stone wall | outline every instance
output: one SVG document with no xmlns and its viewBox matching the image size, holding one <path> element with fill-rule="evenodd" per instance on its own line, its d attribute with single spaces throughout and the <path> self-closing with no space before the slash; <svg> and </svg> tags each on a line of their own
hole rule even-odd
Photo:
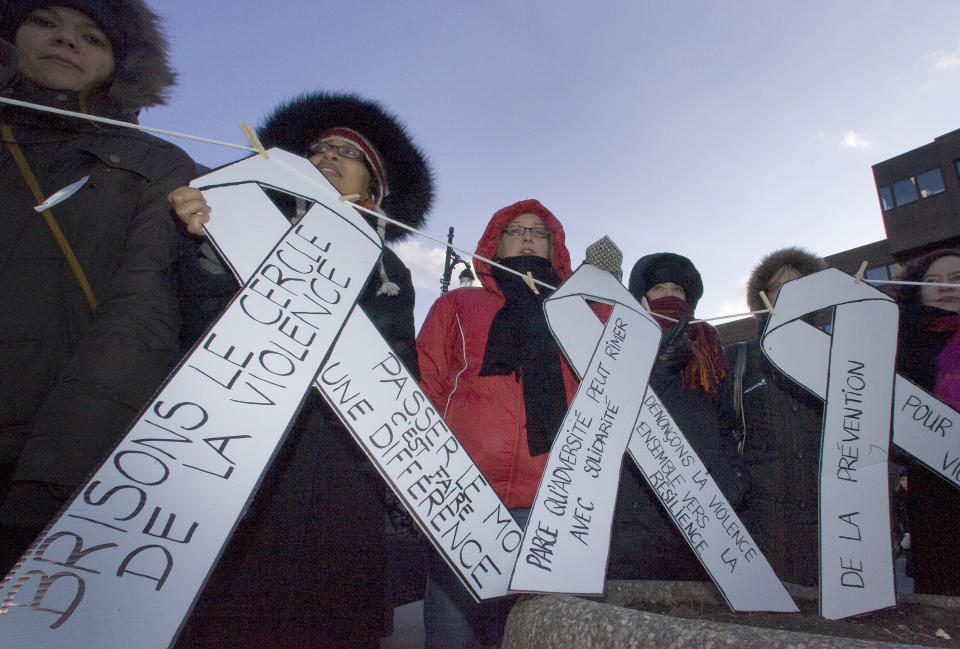
<svg viewBox="0 0 960 649">
<path fill-rule="evenodd" d="M 715 588 L 709 583 L 687 582 L 608 582 L 606 597 L 601 602 L 564 595 L 533 596 L 522 600 L 511 611 L 501 649 L 626 649 L 654 649 L 690 647 L 733 648 L 742 649 L 779 648 L 828 649 L 904 648 L 916 646 L 870 641 L 865 641 L 699 620 L 672 617 L 624 607 L 634 602 L 673 604 L 688 602 L 718 603 L 719 597 Z M 934 605 L 951 609 L 960 609 L 960 598 L 953 598 L 907 595 L 900 600 Z M 816 597 L 816 589 L 787 586 L 794 598 Z"/>
</svg>

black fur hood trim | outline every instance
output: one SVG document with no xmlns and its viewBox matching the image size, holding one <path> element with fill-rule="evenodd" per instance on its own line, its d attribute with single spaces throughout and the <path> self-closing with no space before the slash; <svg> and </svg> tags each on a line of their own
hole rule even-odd
<svg viewBox="0 0 960 649">
<path fill-rule="evenodd" d="M 264 146 L 281 148 L 291 153 L 305 155 L 309 147 L 322 132 L 334 127 L 345 127 L 355 130 L 365 137 L 377 151 L 383 161 L 390 193 L 381 200 L 381 207 L 387 216 L 415 228 L 423 227 L 434 196 L 434 186 L 432 174 L 425 156 L 412 140 L 400 121 L 378 103 L 352 94 L 329 93 L 317 91 L 305 93 L 278 106 L 267 116 L 258 129 L 258 134 Z M 388 242 L 402 240 L 409 232 L 388 223 L 385 238 Z"/>
<path fill-rule="evenodd" d="M 770 281 L 781 267 L 788 266 L 794 268 L 803 276 L 818 272 L 826 268 L 824 260 L 811 252 L 801 247 L 793 246 L 774 251 L 764 256 L 753 270 L 747 283 L 747 301 L 751 311 L 762 310 L 766 308 L 759 295 L 760 291 L 766 291 Z"/>
</svg>

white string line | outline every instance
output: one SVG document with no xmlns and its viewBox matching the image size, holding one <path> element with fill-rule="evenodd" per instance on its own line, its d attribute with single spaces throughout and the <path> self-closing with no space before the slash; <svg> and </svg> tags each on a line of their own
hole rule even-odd
<svg viewBox="0 0 960 649">
<path fill-rule="evenodd" d="M 862 282 L 871 284 L 894 285 L 918 286 L 941 287 L 958 287 L 957 283 L 930 282 L 914 281 L 892 280 L 872 280 L 863 278 Z"/>
<path fill-rule="evenodd" d="M 357 204 L 351 203 L 352 207 L 376 218 L 382 219 L 403 229 L 431 240 L 443 246 L 448 247 L 468 257 L 481 260 L 491 265 L 513 274 L 525 281 L 530 280 L 528 276 L 500 264 L 494 261 L 442 240 L 399 221 L 393 219 L 380 212 L 375 211 Z M 339 192 L 329 186 L 320 183 L 315 177 L 306 174 L 275 157 L 270 159 L 294 175 L 298 176 L 319 190 L 337 198 L 343 202 L 349 202 Z M 556 291 L 556 287 L 534 278 L 533 282 L 552 291 Z"/>
<path fill-rule="evenodd" d="M 144 126 L 139 124 L 41 105 L 8 98 L 0 97 L 0 103 L 4 103 L 51 113 L 117 126 L 212 144 L 256 153 L 258 150 L 250 146 L 235 144 L 167 130 Z M 356 209 L 382 219 L 410 232 L 431 240 L 443 246 L 448 247 L 469 257 L 481 260 L 525 280 L 530 279 L 526 275 L 469 251 L 435 237 L 382 214 L 358 205 L 353 205 Z M 943 287 L 954 287 L 958 284 L 945 283 L 871 279 L 861 278 L 862 282 L 873 285 L 897 285 Z M 281 161 L 277 161 L 289 171 L 296 173 L 324 192 L 341 198 L 340 194 L 323 185 Z M 770 312 L 765 309 L 738 314 L 725 315 L 689 321 L 691 324 L 746 316 Z M 557 288 L 534 278 L 533 282 L 555 292 Z M 674 322 L 672 318 L 650 312 L 657 317 Z"/>
<path fill-rule="evenodd" d="M 736 314 L 722 315 L 690 321 L 694 323 L 699 322 L 704 322 L 720 320 L 732 318 L 743 317 L 766 313 L 770 312 L 764 308 L 760 310 L 752 311 Z"/>
<path fill-rule="evenodd" d="M 41 105 L 30 103 L 8 98 L 0 97 L 0 103 L 8 104 L 76 118 L 83 120 L 96 122 L 170 136 L 254 152 L 258 151 L 252 147 L 215 140 L 192 135 L 155 128 L 118 120 Z"/>
<path fill-rule="evenodd" d="M 26 102 L 18 100 L 0 97 L 0 102 L 18 106 L 75 118 L 181 138 L 238 149 L 256 153 L 258 150 L 250 146 L 235 144 L 167 130 L 149 127 L 133 123 Z M 382 214 L 358 205 L 353 205 L 356 209 L 382 219 L 412 233 L 417 234 L 472 258 L 480 259 L 492 265 L 526 280 L 527 276 L 502 265 L 425 233 Z M 314 179 L 281 162 L 277 161 L 289 171 L 293 172 L 307 180 L 316 187 L 329 194 L 341 198 L 340 194 L 321 184 Z M 551 290 L 556 290 L 555 287 L 534 278 L 533 282 Z"/>
<path fill-rule="evenodd" d="M 960 287 L 959 283 L 929 282 L 895 280 L 874 280 L 863 278 L 861 281 L 868 284 L 891 285 L 920 286 L 954 288 Z M 742 317 L 770 312 L 766 309 L 743 313 L 719 316 L 691 321 L 691 323 L 719 320 L 737 317 Z"/>
</svg>

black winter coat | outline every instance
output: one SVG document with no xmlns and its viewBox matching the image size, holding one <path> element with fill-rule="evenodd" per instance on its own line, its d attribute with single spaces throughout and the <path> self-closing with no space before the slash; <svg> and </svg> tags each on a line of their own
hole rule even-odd
<svg viewBox="0 0 960 649">
<path fill-rule="evenodd" d="M 919 463 L 908 460 L 908 489 L 907 502 L 915 592 L 955 596 L 960 595 L 960 540 L 956 531 L 960 520 L 960 489 Z M 933 307 L 901 305 L 897 360 L 897 371 L 926 390 L 933 391 L 937 373 L 937 358 L 951 337 L 953 332 L 931 332 L 926 329 L 936 317 L 956 315 Z"/>
<path fill-rule="evenodd" d="M 607 575 L 611 579 L 710 580 L 691 549 L 647 484 L 635 463 L 629 457 L 624 460 L 619 487 Z M 661 400 L 732 506 L 737 509 L 741 503 L 746 487 L 745 475 L 733 435 L 733 420 L 729 397 L 730 391 L 727 379 L 721 384 L 719 398 L 711 399 L 703 390 L 692 390 L 683 386 L 679 373 L 666 371 L 656 363 L 650 378 L 650 385 Z"/>
<path fill-rule="evenodd" d="M 38 481 L 72 488 L 78 486 L 112 448 L 136 414 L 160 384 L 175 357 L 180 322 L 170 268 L 177 255 L 176 233 L 165 195 L 189 179 L 195 165 L 179 148 L 152 136 L 129 129 L 106 127 L 24 109 L 1 107 L 0 120 L 9 124 L 45 196 L 88 175 L 90 180 L 75 194 L 51 210 L 77 256 L 100 304 L 92 311 L 43 217 L 32 209 L 36 202 L 6 146 L 0 147 L 0 194 L 3 198 L 0 225 L 0 483 L 5 475 L 19 481 Z M 75 93 L 50 91 L 22 81 L 16 97 L 77 111 Z M 20 520 L 31 513 L 24 506 L 6 508 L 3 524 L 40 525 L 46 520 Z"/>
<path fill-rule="evenodd" d="M 741 381 L 734 380 L 734 386 L 741 391 L 743 407 L 742 419 L 743 455 L 751 486 L 740 517 L 780 580 L 803 585 L 816 585 L 819 574 L 818 556 L 819 544 L 818 509 L 819 465 L 823 407 L 822 400 L 791 380 L 769 363 L 756 340 L 727 346 L 724 350 L 728 365 L 734 375 L 738 354 L 744 354 L 745 366 Z"/>
</svg>

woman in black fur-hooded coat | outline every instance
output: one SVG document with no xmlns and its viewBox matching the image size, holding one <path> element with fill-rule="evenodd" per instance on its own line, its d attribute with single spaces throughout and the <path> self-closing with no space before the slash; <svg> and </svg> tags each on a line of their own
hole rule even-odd
<svg viewBox="0 0 960 649">
<path fill-rule="evenodd" d="M 372 180 L 380 186 L 371 188 L 371 200 L 360 204 L 414 228 L 421 228 L 425 223 L 434 195 L 432 174 L 425 156 L 412 140 L 399 119 L 378 103 L 356 95 L 316 91 L 303 94 L 276 107 L 258 128 L 258 135 L 264 145 L 309 157 L 311 146 L 330 131 L 353 139 L 349 131 L 362 138 L 378 164 L 370 164 Z M 360 305 L 414 375 L 418 375 L 413 321 L 414 293 L 409 271 L 391 249 L 384 245 L 382 259 L 359 299 Z M 187 316 L 182 339 L 188 349 L 222 310 L 238 288 L 235 281 L 217 261 L 211 248 L 197 239 L 187 243 L 187 251 L 180 272 L 181 302 Z M 407 238 L 409 231 L 363 213 L 386 242 L 393 243 Z M 301 216 L 307 205 L 295 205 L 290 196 L 271 194 L 291 219 Z"/>
<path fill-rule="evenodd" d="M 247 513 L 227 547 L 176 647 L 375 648 L 392 621 L 386 566 L 383 481 L 319 394 L 312 390 L 271 465 Z M 332 139 L 338 148 L 345 142 L 361 151 L 371 177 L 368 193 L 358 203 L 414 227 L 422 226 L 434 195 L 428 163 L 398 120 L 380 105 L 353 95 L 316 92 L 302 95 L 275 108 L 258 130 L 262 142 L 315 160 L 318 144 Z M 414 333 L 414 291 L 409 270 L 386 245 L 380 262 L 361 292 L 357 303 L 409 369 L 418 377 Z M 198 247 L 181 269 L 182 299 L 195 336 L 204 330 L 238 288 L 231 276 L 213 271 L 208 252 Z M 293 221 L 310 206 L 273 191 L 270 196 Z M 377 218 L 367 217 L 386 241 L 400 241 L 408 232 Z"/>
<path fill-rule="evenodd" d="M 165 195 L 194 175 L 194 163 L 178 147 L 143 132 L 3 103 L 0 107 L 4 143 L 0 146 L 0 499 L 0 572 L 4 572 L 114 445 L 163 379 L 175 357 L 180 322 L 170 269 L 177 255 L 176 233 Z M 0 38 L 14 44 L 19 63 L 0 79 L 0 95 L 33 104 L 133 122 L 142 108 L 163 103 L 174 78 L 158 16 L 139 0 L 0 0 Z M 85 178 L 79 190 L 49 210 L 66 246 L 33 208 L 44 197 Z M 40 188 L 35 193 L 26 179 L 32 174 Z M 67 250 L 78 260 L 71 270 Z"/>
</svg>

